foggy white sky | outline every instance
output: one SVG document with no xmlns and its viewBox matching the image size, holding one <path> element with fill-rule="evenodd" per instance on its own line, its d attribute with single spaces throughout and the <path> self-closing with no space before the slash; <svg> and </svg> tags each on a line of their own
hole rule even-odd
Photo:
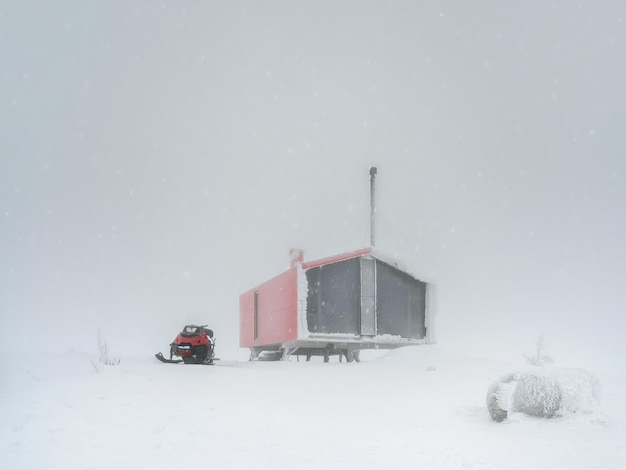
<svg viewBox="0 0 626 470">
<path fill-rule="evenodd" d="M 36 322 L 61 347 L 90 348 L 101 325 L 116 348 L 150 354 L 165 347 L 185 321 L 212 324 L 224 350 L 238 351 L 238 295 L 287 268 L 289 247 L 304 248 L 306 260 L 360 248 L 368 244 L 368 166 L 378 165 L 378 247 L 438 285 L 439 342 L 467 347 L 502 341 L 529 346 L 543 332 L 549 345 L 615 359 L 622 353 L 626 277 L 625 160 L 626 7 L 622 1 L 462 2 L 5 2 L 0 8 L 0 217 L 0 339 L 5 346 L 24 346 L 25 339 L 13 334 Z"/>
</svg>

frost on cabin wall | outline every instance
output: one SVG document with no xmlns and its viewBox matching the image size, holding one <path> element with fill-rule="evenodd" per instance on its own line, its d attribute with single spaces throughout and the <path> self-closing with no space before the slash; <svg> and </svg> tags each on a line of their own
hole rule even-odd
<svg viewBox="0 0 626 470">
<path fill-rule="evenodd" d="M 307 310 L 308 283 L 305 271 L 299 263 L 296 265 L 297 287 L 297 321 L 298 333 L 297 335 L 298 339 L 305 339 L 309 337 L 310 333 L 308 329 L 307 318 L 306 314 Z"/>
</svg>

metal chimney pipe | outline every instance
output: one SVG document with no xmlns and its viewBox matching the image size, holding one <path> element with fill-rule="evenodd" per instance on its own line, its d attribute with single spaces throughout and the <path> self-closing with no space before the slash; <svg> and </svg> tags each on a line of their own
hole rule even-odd
<svg viewBox="0 0 626 470">
<path fill-rule="evenodd" d="M 375 180 L 377 172 L 377 167 L 370 167 L 370 246 L 373 247 L 375 246 L 375 214 L 376 210 L 375 205 Z"/>
</svg>

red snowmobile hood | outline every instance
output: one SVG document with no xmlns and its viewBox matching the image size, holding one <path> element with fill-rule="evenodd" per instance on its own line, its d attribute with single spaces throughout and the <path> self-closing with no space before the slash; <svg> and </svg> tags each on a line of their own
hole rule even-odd
<svg viewBox="0 0 626 470">
<path fill-rule="evenodd" d="M 193 345 L 204 345 L 209 344 L 210 340 L 206 333 L 202 333 L 192 337 L 186 337 L 179 333 L 175 339 L 174 338 L 173 344 L 179 344 L 187 343 Z"/>
</svg>

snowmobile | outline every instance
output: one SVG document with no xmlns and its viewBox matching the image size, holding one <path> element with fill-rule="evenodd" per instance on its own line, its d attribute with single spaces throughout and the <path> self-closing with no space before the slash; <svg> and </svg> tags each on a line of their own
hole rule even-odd
<svg viewBox="0 0 626 470">
<path fill-rule="evenodd" d="M 170 345 L 170 358 L 166 359 L 161 352 L 154 354 L 156 358 L 165 363 L 172 363 L 199 364 L 213 365 L 215 357 L 214 351 L 215 345 L 214 332 L 205 325 L 186 325 Z M 180 359 L 174 359 L 175 356 Z"/>
</svg>

